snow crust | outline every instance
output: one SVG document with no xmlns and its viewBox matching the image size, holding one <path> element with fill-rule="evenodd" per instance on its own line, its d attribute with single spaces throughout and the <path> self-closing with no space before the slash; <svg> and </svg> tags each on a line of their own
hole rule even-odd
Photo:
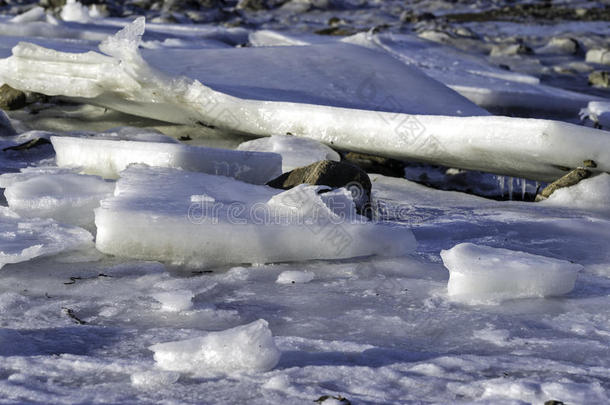
<svg viewBox="0 0 610 405">
<path fill-rule="evenodd" d="M 208 376 L 218 374 L 231 374 L 237 372 L 262 372 L 272 370 L 279 361 L 281 354 L 275 343 L 267 321 L 260 319 L 249 324 L 218 332 L 210 332 L 204 336 L 181 341 L 162 343 L 151 346 L 150 350 L 154 351 L 154 357 L 159 367 L 165 370 L 189 373 L 198 376 Z"/>
<path fill-rule="evenodd" d="M 166 142 L 154 142 L 105 139 L 96 137 L 84 137 L 52 136 L 51 141 L 56 152 L 56 162 L 59 167 L 74 167 L 81 168 L 84 173 L 97 175 L 107 178 L 116 179 L 121 171 L 131 164 L 140 163 L 152 166 L 178 168 L 191 171 L 202 172 L 231 177 L 251 183 L 262 184 L 281 174 L 281 156 L 270 153 L 242 151 L 192 146 Z"/>
<path fill-rule="evenodd" d="M 280 273 L 276 281 L 277 283 L 282 284 L 290 284 L 307 283 L 311 281 L 315 278 L 315 274 L 311 272 L 305 271 L 285 271 Z"/>
<path fill-rule="evenodd" d="M 610 212 L 610 174 L 603 173 L 591 178 L 585 179 L 577 184 L 570 187 L 561 188 L 555 191 L 548 199 L 543 202 L 544 204 L 568 207 L 577 209 L 581 209 L 597 211 L 608 213 Z"/>
<path fill-rule="evenodd" d="M 295 168 L 309 165 L 321 160 L 327 160 L 340 161 L 340 155 L 332 149 L 325 145 L 313 140 L 304 138 L 300 138 L 293 136 L 275 135 L 270 137 L 257 139 L 241 143 L 236 150 L 264 152 L 272 152 L 282 155 L 282 171 L 287 172 Z"/>
<path fill-rule="evenodd" d="M 114 197 L 103 200 L 100 207 L 94 211 L 97 229 L 96 248 L 105 253 L 134 258 L 164 261 L 191 267 L 220 265 L 231 263 L 256 263 L 345 258 L 370 255 L 399 256 L 413 251 L 417 242 L 408 228 L 394 224 L 372 222 L 356 214 L 351 193 L 345 189 L 318 194 L 325 187 L 301 185 L 283 192 L 269 187 L 252 185 L 225 177 L 168 169 L 131 166 L 122 172 L 115 189 Z"/>
<path fill-rule="evenodd" d="M 577 275 L 583 266 L 570 262 L 513 250 L 477 245 L 470 243 L 461 243 L 448 250 L 441 250 L 441 257 L 444 264 L 450 272 L 450 276 L 447 288 L 449 295 L 460 300 L 471 301 L 499 300 L 515 298 L 555 296 L 569 293 L 574 287 Z"/>
</svg>

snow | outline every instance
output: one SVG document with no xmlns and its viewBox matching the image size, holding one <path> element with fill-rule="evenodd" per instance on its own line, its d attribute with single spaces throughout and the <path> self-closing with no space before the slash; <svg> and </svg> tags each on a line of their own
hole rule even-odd
<svg viewBox="0 0 610 405">
<path fill-rule="evenodd" d="M 281 157 L 276 154 L 245 151 L 236 151 L 223 149 L 192 146 L 166 142 L 155 142 L 136 140 L 130 141 L 88 137 L 52 136 L 51 141 L 56 152 L 56 161 L 58 166 L 81 168 L 84 173 L 98 175 L 105 178 L 116 179 L 121 171 L 131 164 L 140 163 L 153 166 L 179 168 L 186 170 L 209 173 L 225 176 L 234 177 L 240 180 L 253 183 L 262 184 L 281 174 Z"/>
<path fill-rule="evenodd" d="M 88 8 L 76 0 L 67 0 L 60 13 L 61 19 L 65 21 L 71 21 L 75 22 L 86 23 L 90 18 L 89 12 Z"/>
<path fill-rule="evenodd" d="M 114 197 L 103 200 L 100 207 L 94 211 L 97 230 L 96 247 L 104 253 L 140 259 L 157 260 L 193 267 L 212 266 L 233 263 L 260 263 L 317 259 L 349 258 L 359 256 L 377 255 L 395 256 L 410 253 L 415 247 L 415 241 L 409 229 L 398 225 L 372 222 L 356 214 L 350 192 L 344 189 L 318 194 L 324 187 L 303 185 L 284 191 L 245 183 L 225 177 L 169 169 L 138 167 L 133 166 L 123 171 L 116 187 Z"/>
<path fill-rule="evenodd" d="M 610 174 L 603 173 L 591 178 L 585 179 L 575 185 L 558 189 L 543 203 L 550 205 L 569 207 L 571 209 L 580 209 L 610 213 Z"/>
<path fill-rule="evenodd" d="M 242 371 L 255 371 L 262 372 L 271 370 L 278 364 L 281 354 L 275 343 L 267 322 L 260 319 L 249 324 L 218 332 L 211 332 L 204 336 L 181 341 L 162 343 L 151 346 L 155 360 L 162 369 L 172 371 L 178 371 L 199 376 L 208 376 L 222 374 L 230 374 Z"/>
<path fill-rule="evenodd" d="M 0 176 L 0 186 L 6 189 L 4 193 L 10 209 L 23 217 L 51 218 L 61 223 L 79 226 L 92 230 L 94 220 L 93 209 L 99 206 L 100 200 L 111 195 L 114 189 L 114 183 L 105 181 L 97 176 L 90 176 L 67 172 L 60 169 L 51 167 L 43 168 L 27 169 L 18 174 L 5 174 Z"/>
<path fill-rule="evenodd" d="M 598 123 L 602 126 L 606 127 L 610 127 L 610 102 L 602 102 L 595 101 L 588 103 L 587 108 L 582 111 L 581 114 L 587 116 L 591 119 Z"/>
<path fill-rule="evenodd" d="M 461 243 L 448 250 L 442 250 L 440 254 L 444 264 L 450 272 L 450 276 L 447 288 L 449 296 L 469 302 L 479 302 L 487 300 L 498 300 L 515 298 L 556 296 L 569 293 L 574 287 L 577 275 L 583 266 L 565 261 L 519 251 L 465 243 Z"/>
<path fill-rule="evenodd" d="M 277 283 L 282 284 L 290 284 L 303 283 L 307 283 L 311 281 L 315 278 L 315 274 L 311 272 L 305 271 L 285 271 L 280 273 L 276 281 Z"/>
<path fill-rule="evenodd" d="M 84 249 L 91 246 L 92 237 L 90 233 L 81 228 L 61 225 L 52 220 L 46 219 L 26 219 L 19 216 L 5 207 L 0 207 L 0 250 L 0 269 L 7 264 L 27 261 L 45 255 L 52 255 L 71 250 Z"/>
<path fill-rule="evenodd" d="M 272 152 L 282 155 L 282 172 L 288 172 L 295 168 L 306 166 L 321 160 L 327 160 L 340 161 L 340 155 L 332 149 L 325 145 L 313 140 L 309 139 L 283 135 L 275 135 L 270 137 L 257 139 L 241 143 L 236 150 L 264 152 Z"/>
</svg>

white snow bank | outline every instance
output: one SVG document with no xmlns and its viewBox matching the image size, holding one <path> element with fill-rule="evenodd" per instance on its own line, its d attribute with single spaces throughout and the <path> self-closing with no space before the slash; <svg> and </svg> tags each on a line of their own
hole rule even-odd
<svg viewBox="0 0 610 405">
<path fill-rule="evenodd" d="M 154 354 L 154 358 L 160 368 L 165 370 L 189 373 L 198 376 L 206 376 L 248 371 L 264 372 L 273 369 L 279 361 L 281 354 L 275 343 L 267 322 L 260 319 L 249 324 L 218 332 L 209 332 L 206 336 L 180 341 L 156 344 L 150 347 Z"/>
<path fill-rule="evenodd" d="M 84 173 L 99 175 L 106 178 L 117 178 L 119 172 L 123 170 L 129 165 L 135 163 L 143 163 L 151 166 L 179 168 L 185 170 L 208 173 L 232 177 L 249 183 L 263 184 L 281 174 L 281 157 L 276 154 L 260 152 L 240 151 L 194 146 L 165 142 L 151 142 L 104 139 L 100 139 L 96 137 L 63 137 L 53 136 L 51 141 L 56 152 L 56 162 L 59 167 L 81 167 Z"/>
<path fill-rule="evenodd" d="M 570 262 L 513 250 L 477 245 L 470 243 L 461 243 L 450 249 L 441 251 L 441 257 L 445 266 L 449 271 L 448 294 L 455 299 L 473 302 L 489 300 L 498 300 L 515 298 L 556 296 L 569 293 L 573 289 L 577 274 L 583 267 Z"/>
<path fill-rule="evenodd" d="M 277 278 L 276 282 L 280 284 L 290 284 L 303 283 L 307 283 L 313 280 L 315 276 L 315 274 L 309 271 L 298 271 L 294 270 L 292 271 L 285 271 L 279 274 L 278 278 Z"/>
<path fill-rule="evenodd" d="M 558 189 L 547 199 L 542 202 L 544 204 L 561 206 L 598 211 L 610 212 L 610 175 L 605 172 L 594 177 L 582 180 L 578 184 L 568 187 Z"/>
<path fill-rule="evenodd" d="M 190 309 L 193 307 L 192 299 L 195 297 L 192 291 L 186 290 L 174 290 L 170 291 L 166 291 L 152 294 L 152 296 L 155 300 L 159 301 L 162 305 L 162 310 L 172 312 L 178 312 Z"/>
<path fill-rule="evenodd" d="M 287 172 L 295 168 L 305 166 L 321 160 L 327 160 L 340 161 L 340 155 L 329 147 L 314 140 L 292 136 L 277 135 L 266 138 L 262 138 L 249 141 L 240 144 L 237 149 L 244 151 L 271 152 L 282 155 L 282 171 Z"/>
<path fill-rule="evenodd" d="M 49 219 L 24 219 L 5 207 L 0 207 L 0 268 L 6 264 L 27 261 L 40 256 L 51 255 L 64 251 L 81 249 L 90 246 L 93 238 L 89 232 L 80 228 L 60 225 Z"/>
<path fill-rule="evenodd" d="M 114 197 L 104 200 L 95 212 L 97 231 L 96 246 L 102 252 L 127 257 L 170 262 L 176 264 L 196 267 L 241 263 L 258 263 L 320 259 L 332 259 L 371 255 L 400 256 L 412 251 L 416 244 L 412 232 L 403 225 L 373 222 L 356 214 L 350 191 L 343 189 L 317 194 L 326 187 L 302 185 L 287 191 L 249 184 L 226 177 L 170 169 L 130 166 L 118 179 Z"/>
<path fill-rule="evenodd" d="M 52 167 L 44 168 L 27 168 L 20 173 L 5 174 L 0 176 L 0 188 L 6 188 L 4 194 L 11 209 L 22 217 L 30 217 L 51 218 L 62 223 L 84 227 L 88 229 L 92 229 L 94 221 L 93 209 L 99 206 L 100 199 L 111 196 L 114 189 L 114 183 L 105 181 L 99 177 L 69 173 L 64 170 Z"/>
</svg>

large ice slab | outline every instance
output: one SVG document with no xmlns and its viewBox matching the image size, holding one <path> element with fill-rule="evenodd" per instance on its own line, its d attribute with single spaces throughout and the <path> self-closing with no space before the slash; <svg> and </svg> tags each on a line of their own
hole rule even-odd
<svg viewBox="0 0 610 405">
<path fill-rule="evenodd" d="M 180 168 L 186 170 L 233 177 L 246 182 L 262 184 L 281 174 L 281 156 L 273 153 L 246 151 L 237 151 L 225 149 L 194 146 L 164 142 L 150 142 L 135 140 L 119 140 L 94 137 L 83 137 L 55 136 L 50 138 L 56 153 L 56 164 L 61 167 L 74 167 L 81 168 L 84 173 L 93 174 L 108 178 L 117 178 L 120 171 L 124 170 L 129 164 L 140 163 L 152 166 Z"/>
<path fill-rule="evenodd" d="M 448 284 L 448 295 L 457 299 L 469 301 L 490 300 L 531 297 L 541 297 L 562 295 L 570 292 L 574 287 L 577 274 L 583 267 L 570 262 L 513 250 L 477 245 L 470 243 L 461 243 L 450 249 L 441 251 L 441 255 L 444 265 L 449 269 L 450 277 Z"/>
<path fill-rule="evenodd" d="M 85 248 L 90 246 L 93 238 L 89 232 L 81 228 L 61 225 L 50 219 L 26 219 L 20 217 L 6 207 L 0 207 L 0 268 L 7 264 L 27 261 L 40 256 L 53 255 L 65 251 Z"/>
<path fill-rule="evenodd" d="M 544 181 L 554 180 L 564 174 L 563 169 L 580 166 L 583 160 L 594 159 L 600 171 L 610 171 L 610 137 L 606 132 L 555 121 L 484 116 L 411 115 L 403 112 L 441 114 L 446 109 L 429 107 L 420 99 L 431 100 L 432 104 L 444 105 L 451 97 L 437 86 L 422 79 L 423 87 L 410 87 L 420 108 L 410 109 L 409 104 L 396 103 L 394 83 L 391 91 L 383 87 L 373 78 L 359 86 L 366 99 L 378 107 L 365 110 L 293 102 L 244 99 L 215 90 L 194 79 L 166 75 L 147 63 L 136 49 L 144 30 L 144 21 L 139 19 L 115 36 L 104 41 L 99 48 L 109 56 L 91 52 L 83 54 L 63 53 L 29 44 L 20 44 L 14 48 L 12 57 L 0 61 L 0 78 L 14 87 L 51 94 L 62 94 L 130 113 L 178 123 L 212 126 L 229 131 L 259 136 L 287 133 L 316 140 L 340 148 L 406 160 L 413 160 L 466 169 L 484 171 Z M 480 111 L 465 111 L 459 103 L 462 115 L 481 115 Z M 337 89 L 343 99 L 346 91 Z M 302 52 L 303 47 L 299 46 L 296 52 Z"/>
<path fill-rule="evenodd" d="M 96 247 L 104 253 L 142 259 L 157 260 L 190 267 L 212 266 L 233 263 L 257 263 L 345 258 L 373 255 L 399 256 L 414 251 L 415 239 L 408 227 L 387 223 L 375 223 L 356 214 L 351 194 L 345 188 L 319 194 L 325 187 L 303 185 L 287 191 L 248 184 L 226 177 L 161 168 L 131 166 L 122 173 L 116 187 L 114 197 L 103 200 L 94 215 L 97 228 Z"/>
<path fill-rule="evenodd" d="M 151 346 L 155 360 L 160 367 L 165 370 L 184 372 L 197 376 L 210 376 L 252 371 L 259 372 L 269 371 L 275 367 L 279 361 L 281 354 L 275 343 L 267 322 L 263 318 L 249 324 L 217 332 L 209 332 L 206 336 L 181 341 L 162 343 Z"/>
<path fill-rule="evenodd" d="M 21 173 L 8 173 L 0 176 L 0 188 L 6 188 L 4 194 L 11 210 L 23 217 L 30 217 L 51 218 L 61 223 L 85 227 L 89 229 L 93 229 L 94 217 L 93 209 L 99 206 L 100 200 L 111 195 L 114 189 L 114 183 L 106 181 L 97 176 L 81 175 L 57 168 L 50 167 L 24 169 Z"/>
</svg>

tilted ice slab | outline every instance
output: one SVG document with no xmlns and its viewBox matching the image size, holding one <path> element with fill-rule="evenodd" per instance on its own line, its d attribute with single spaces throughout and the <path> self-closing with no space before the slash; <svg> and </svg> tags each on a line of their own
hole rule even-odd
<svg viewBox="0 0 610 405">
<path fill-rule="evenodd" d="M 450 274 L 448 285 L 448 295 L 454 298 L 466 301 L 474 301 L 497 300 L 515 298 L 556 296 L 568 293 L 573 289 L 577 275 L 583 266 L 570 262 L 508 249 L 496 248 L 468 243 L 461 243 L 450 249 L 441 251 L 441 257 Z"/>
<path fill-rule="evenodd" d="M 51 255 L 70 250 L 75 250 L 91 246 L 93 237 L 89 232 L 81 228 L 61 225 L 50 219 L 26 219 L 19 216 L 6 207 L 0 207 L 0 268 L 7 264 L 27 261 L 40 256 Z"/>
<path fill-rule="evenodd" d="M 282 171 L 287 172 L 295 168 L 305 166 L 323 160 L 327 160 L 340 161 L 340 155 L 332 149 L 321 143 L 311 139 L 282 135 L 274 135 L 274 136 L 252 140 L 240 144 L 237 149 L 245 151 L 272 152 L 282 155 Z"/>
<path fill-rule="evenodd" d="M 61 94 L 130 113 L 178 123 L 213 126 L 230 131 L 259 136 L 287 133 L 317 140 L 335 147 L 401 159 L 412 160 L 546 181 L 551 181 L 564 174 L 565 168 L 578 167 L 586 158 L 595 160 L 600 171 L 610 171 L 610 137 L 606 132 L 555 121 L 484 116 L 411 115 L 406 113 L 457 114 L 457 109 L 464 115 L 481 115 L 485 112 L 434 81 L 430 81 L 416 69 L 393 71 L 395 78 L 402 71 L 412 95 L 403 104 L 394 87 L 400 89 L 395 81 L 390 82 L 393 88 L 383 87 L 376 75 L 368 76 L 350 92 L 340 88 L 326 100 L 345 100 L 349 94 L 377 107 L 364 110 L 280 101 L 265 101 L 239 98 L 213 89 L 187 77 L 169 76 L 152 67 L 138 52 L 138 45 L 144 30 L 144 19 L 139 19 L 102 43 L 99 48 L 111 57 L 93 52 L 82 54 L 63 53 L 24 43 L 13 48 L 13 56 L 0 62 L 0 79 L 17 88 L 53 95 Z M 172 66 L 181 64 L 177 55 L 157 54 L 157 62 L 172 73 L 192 73 L 178 66 L 175 72 L 171 72 Z M 292 101 L 296 94 L 273 87 L 271 93 Z M 380 54 L 360 48 L 359 52 L 373 52 L 375 61 L 384 59 Z M 304 46 L 294 47 L 292 55 L 303 53 Z M 326 48 L 326 53 L 340 53 L 340 48 Z M 180 50 L 180 55 L 186 58 L 188 50 Z M 357 68 L 363 71 L 360 61 L 355 60 Z M 291 47 L 276 47 L 277 52 Z M 206 66 L 198 59 L 196 66 Z M 201 73 L 195 68 L 193 77 Z"/>
<path fill-rule="evenodd" d="M 160 368 L 165 370 L 189 373 L 196 376 L 204 376 L 208 377 L 239 372 L 264 372 L 273 369 L 279 361 L 281 353 L 277 347 L 267 322 L 263 318 L 249 324 L 217 332 L 209 332 L 206 336 L 180 341 L 161 343 L 149 347 L 154 353 L 154 358 Z"/>
<path fill-rule="evenodd" d="M 22 217 L 29 217 L 51 218 L 61 223 L 79 226 L 92 230 L 94 222 L 94 208 L 98 207 L 100 200 L 111 195 L 114 189 L 114 183 L 106 181 L 96 176 L 83 175 L 72 173 L 65 169 L 49 167 L 23 169 L 21 173 L 8 173 L 0 176 L 0 188 L 6 188 L 4 194 L 11 209 Z"/>
<path fill-rule="evenodd" d="M 356 214 L 351 194 L 345 188 L 318 194 L 326 187 L 302 185 L 287 191 L 244 183 L 227 177 L 162 168 L 149 168 L 141 166 L 131 166 L 123 171 L 115 189 L 114 197 L 103 200 L 95 212 L 95 221 L 97 228 L 96 247 L 104 253 L 133 258 L 162 261 L 192 267 L 222 265 L 232 263 L 258 263 L 320 259 L 334 259 L 373 255 L 399 256 L 413 251 L 416 243 L 410 230 L 404 226 L 387 223 L 375 223 Z"/>
<path fill-rule="evenodd" d="M 193 146 L 176 143 L 121 140 L 95 137 L 81 137 L 55 136 L 50 138 L 56 153 L 56 164 L 61 167 L 79 167 L 85 173 L 98 175 L 107 178 L 116 178 L 129 164 L 140 163 L 152 166 L 180 168 L 186 170 L 233 177 L 243 181 L 258 184 L 263 184 L 281 174 L 282 160 L 280 155 L 272 153 L 245 151 L 237 151 L 225 149 Z"/>
</svg>

